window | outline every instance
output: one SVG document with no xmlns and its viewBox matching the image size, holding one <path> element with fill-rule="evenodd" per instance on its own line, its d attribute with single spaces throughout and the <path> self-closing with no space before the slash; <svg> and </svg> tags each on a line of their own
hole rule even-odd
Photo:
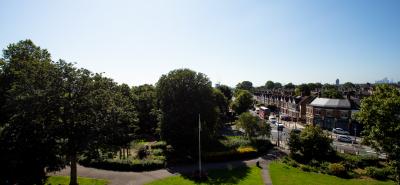
<svg viewBox="0 0 400 185">
<path fill-rule="evenodd" d="M 349 112 L 345 110 L 342 110 L 341 113 L 341 117 L 345 119 L 349 118 L 348 117 Z"/>
<path fill-rule="evenodd" d="M 316 115 L 320 115 L 321 113 L 321 109 L 315 108 L 314 111 L 315 116 Z"/>
<path fill-rule="evenodd" d="M 333 117 L 333 110 L 326 110 L 326 116 Z"/>
</svg>

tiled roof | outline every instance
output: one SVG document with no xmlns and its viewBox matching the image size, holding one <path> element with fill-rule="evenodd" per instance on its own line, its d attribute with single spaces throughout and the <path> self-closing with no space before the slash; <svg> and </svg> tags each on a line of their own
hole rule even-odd
<svg viewBox="0 0 400 185">
<path fill-rule="evenodd" d="M 351 107 L 351 105 L 348 99 L 337 99 L 321 98 L 317 98 L 313 101 L 312 101 L 310 105 L 313 106 L 319 107 L 336 108 L 346 108 L 350 109 Z"/>
</svg>

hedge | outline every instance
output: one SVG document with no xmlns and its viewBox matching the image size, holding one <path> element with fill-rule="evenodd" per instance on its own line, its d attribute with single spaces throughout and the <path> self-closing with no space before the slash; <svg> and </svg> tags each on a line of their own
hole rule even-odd
<svg viewBox="0 0 400 185">
<path fill-rule="evenodd" d="M 151 159 L 137 160 L 117 160 L 113 159 L 99 160 L 95 160 L 85 159 L 87 160 L 83 160 L 79 161 L 80 164 L 84 166 L 91 167 L 108 170 L 121 171 L 147 171 L 160 169 L 165 167 L 165 163 L 164 160 Z"/>
<path fill-rule="evenodd" d="M 226 161 L 244 159 L 257 157 L 257 150 L 252 147 L 240 147 L 235 150 L 231 150 L 220 152 L 212 152 L 206 153 L 204 157 L 206 162 L 215 162 Z"/>
</svg>

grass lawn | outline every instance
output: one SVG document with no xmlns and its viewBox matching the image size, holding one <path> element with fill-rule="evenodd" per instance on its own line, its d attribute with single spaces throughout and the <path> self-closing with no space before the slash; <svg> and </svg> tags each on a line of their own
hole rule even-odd
<svg viewBox="0 0 400 185">
<path fill-rule="evenodd" d="M 210 170 L 208 173 L 208 180 L 201 182 L 197 182 L 185 176 L 178 176 L 170 177 L 152 182 L 146 185 L 191 185 L 195 184 L 199 185 L 212 184 L 221 184 L 226 185 L 230 184 L 249 185 L 262 185 L 263 183 L 261 171 L 258 167 L 254 166 L 252 167 L 245 167 L 237 168 L 230 170 Z"/>
<path fill-rule="evenodd" d="M 50 176 L 47 181 L 46 185 L 69 185 L 69 177 L 65 176 Z M 100 179 L 95 179 L 78 177 L 78 181 L 79 185 L 106 185 L 108 182 L 106 180 Z"/>
<path fill-rule="evenodd" d="M 392 181 L 379 181 L 372 179 L 344 179 L 329 175 L 325 174 L 321 174 L 312 172 L 305 172 L 299 169 L 286 165 L 281 162 L 272 162 L 269 166 L 269 170 L 272 181 L 274 185 L 305 185 L 303 184 L 312 185 L 322 185 L 320 184 L 329 185 L 360 185 L 358 184 L 367 185 L 393 185 L 396 184 Z"/>
</svg>

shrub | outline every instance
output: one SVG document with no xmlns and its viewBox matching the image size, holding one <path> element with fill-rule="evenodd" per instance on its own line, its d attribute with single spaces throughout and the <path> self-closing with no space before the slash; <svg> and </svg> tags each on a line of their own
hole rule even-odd
<svg viewBox="0 0 400 185">
<path fill-rule="evenodd" d="M 84 160 L 81 160 L 79 163 L 84 166 L 92 167 L 102 169 L 108 170 L 123 171 L 146 171 L 160 169 L 164 167 L 165 165 L 165 161 L 161 160 L 152 159 L 136 160 L 118 160 L 114 159 L 100 160 L 93 160 L 88 159 Z"/>
<path fill-rule="evenodd" d="M 234 160 L 244 159 L 248 158 L 252 158 L 257 156 L 257 150 L 252 147 L 240 147 L 240 148 L 233 150 L 224 151 L 220 152 L 209 152 L 204 155 L 206 161 L 211 162 L 225 161 Z"/>
<path fill-rule="evenodd" d="M 271 142 L 270 141 L 270 140 L 257 139 L 252 141 L 252 146 L 253 146 L 257 149 L 258 153 L 265 153 L 269 151 L 273 146 Z"/>
<path fill-rule="evenodd" d="M 240 153 L 248 153 L 257 152 L 257 150 L 252 147 L 241 147 L 236 150 L 236 151 Z"/>
<path fill-rule="evenodd" d="M 285 156 L 284 158 L 283 156 L 282 162 L 289 165 L 290 166 L 295 167 L 295 168 L 299 166 L 299 165 L 296 161 L 292 159 L 287 156 Z"/>
<path fill-rule="evenodd" d="M 223 146 L 224 148 L 229 149 L 235 149 L 239 147 L 251 146 L 251 141 L 243 137 L 239 136 L 229 136 L 224 139 L 220 140 L 220 142 Z"/>
<path fill-rule="evenodd" d="M 152 148 L 150 152 L 151 155 L 160 156 L 162 156 L 164 154 L 163 149 L 154 149 Z"/>
<path fill-rule="evenodd" d="M 329 174 L 334 175 L 340 177 L 346 177 L 347 175 L 346 169 L 345 168 L 342 164 L 338 163 L 331 163 L 333 164 L 329 164 L 328 169 Z"/>
<path fill-rule="evenodd" d="M 377 166 L 375 167 L 379 166 L 379 163 L 380 159 L 378 157 L 374 156 L 364 156 L 366 157 L 362 157 L 362 164 L 361 162 L 362 167 L 373 166 Z"/>
<path fill-rule="evenodd" d="M 301 170 L 306 172 L 310 172 L 315 170 L 310 166 L 301 164 L 300 167 Z"/>
<path fill-rule="evenodd" d="M 148 154 L 148 150 L 147 152 L 146 146 L 141 146 L 138 150 L 137 154 L 139 158 L 140 159 L 144 159 Z"/>
<path fill-rule="evenodd" d="M 319 167 L 320 166 L 320 162 L 314 159 L 310 161 L 309 164 L 311 166 L 315 167 Z"/>
<path fill-rule="evenodd" d="M 152 144 L 151 143 L 151 148 L 154 149 L 164 149 L 162 150 L 166 149 L 167 144 L 166 143 L 165 141 L 160 141 L 156 142 Z"/>
<path fill-rule="evenodd" d="M 381 168 L 371 167 L 367 167 L 366 170 L 366 175 L 368 175 L 368 176 L 376 179 L 381 180 L 387 179 L 390 174 L 390 169 L 388 168 Z"/>
<path fill-rule="evenodd" d="M 329 165 L 332 163 L 326 162 L 322 162 L 320 165 L 320 171 L 323 173 L 329 173 Z"/>
</svg>

